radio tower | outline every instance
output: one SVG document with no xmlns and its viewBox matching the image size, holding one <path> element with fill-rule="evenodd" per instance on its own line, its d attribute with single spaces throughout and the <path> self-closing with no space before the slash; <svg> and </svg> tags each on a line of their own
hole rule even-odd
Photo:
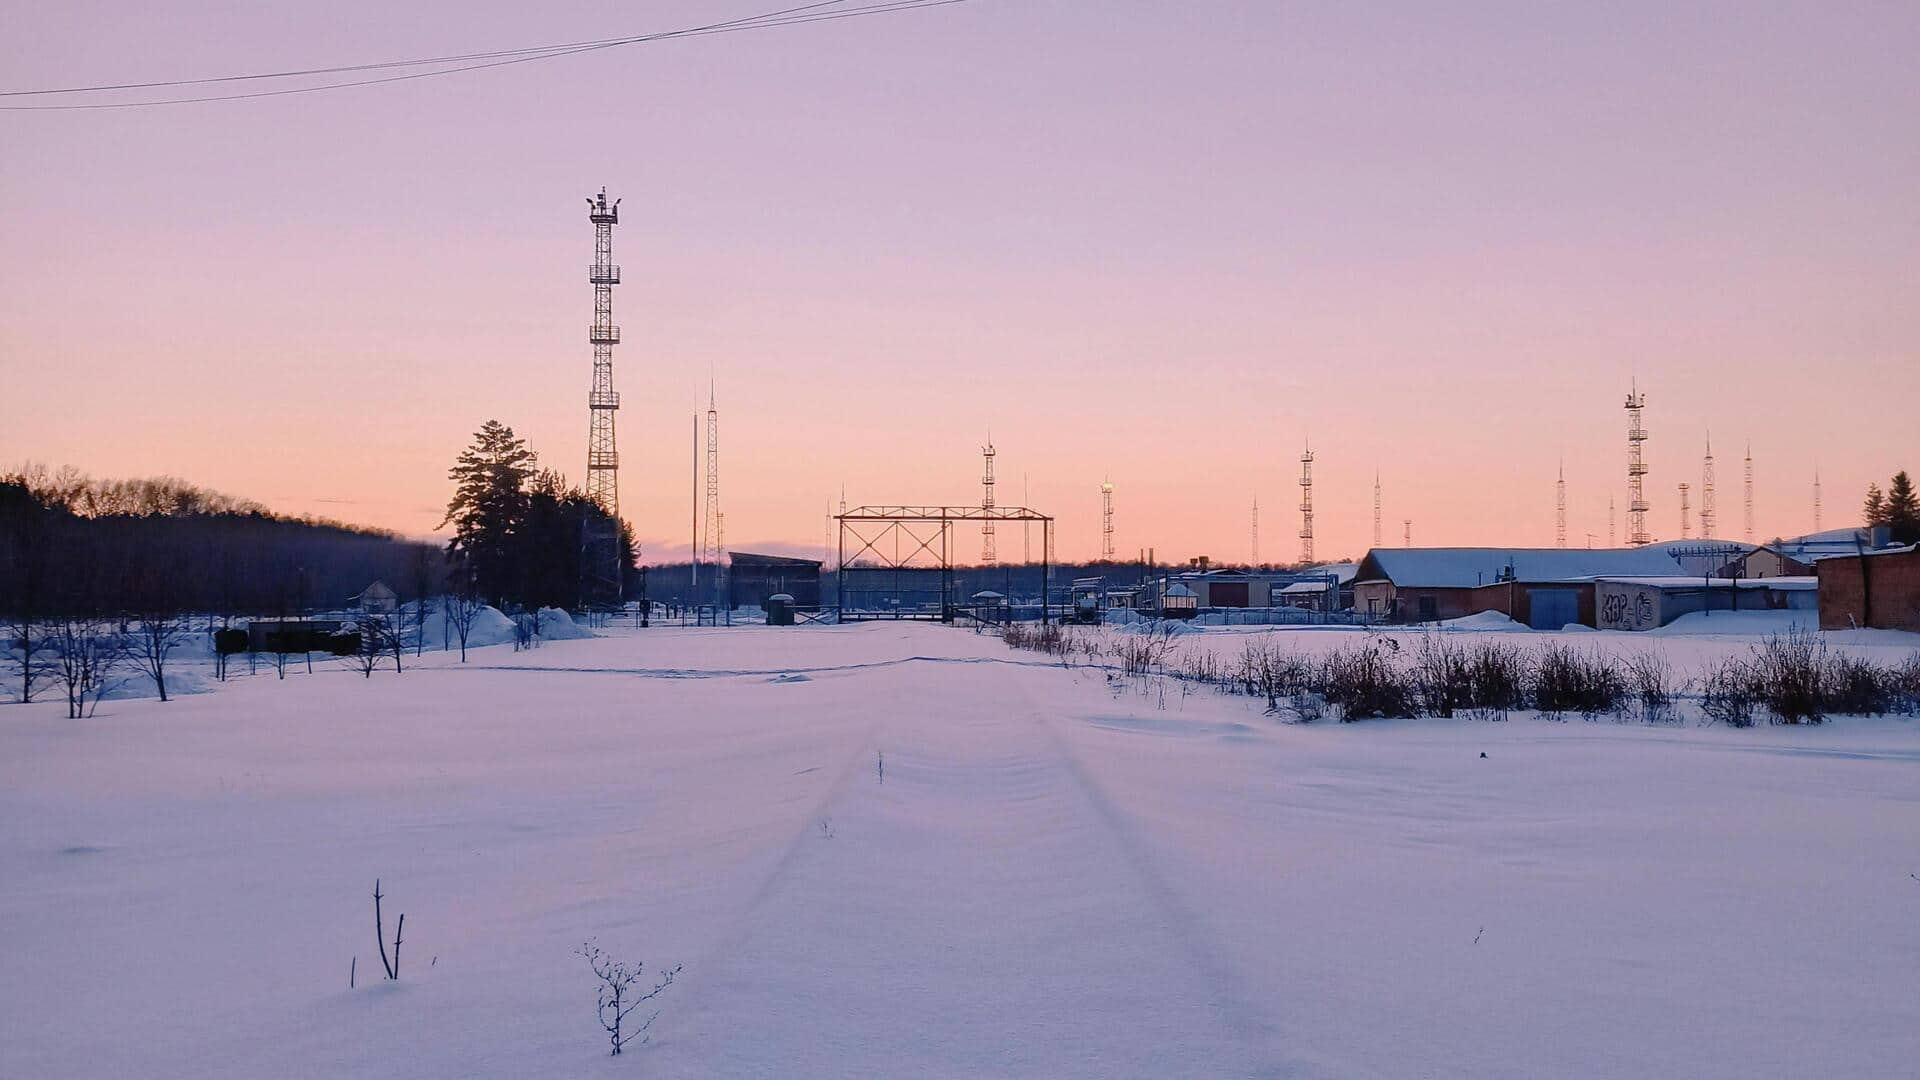
<svg viewBox="0 0 1920 1080">
<path fill-rule="evenodd" d="M 1744 466 L 1744 539 L 1749 543 L 1753 543 L 1754 535 L 1753 463 L 1750 440 L 1747 445 Z"/>
<path fill-rule="evenodd" d="M 1411 519 L 1405 519 L 1403 523 L 1403 547 L 1411 548 Z"/>
<path fill-rule="evenodd" d="M 1819 473 L 1816 465 L 1813 481 L 1813 532 L 1817 533 L 1822 531 L 1822 507 L 1821 484 Z"/>
<path fill-rule="evenodd" d="M 1691 539 L 1691 524 L 1690 485 L 1685 482 L 1680 482 L 1678 486 L 1680 517 L 1680 534 L 1682 539 Z"/>
<path fill-rule="evenodd" d="M 1251 529 L 1250 565 L 1258 567 L 1259 563 L 1259 516 L 1257 494 L 1252 501 Z"/>
<path fill-rule="evenodd" d="M 1706 443 L 1706 452 L 1703 464 L 1701 491 L 1700 525 L 1702 539 L 1715 539 L 1717 527 L 1717 511 L 1715 491 L 1715 467 L 1709 432 Z"/>
<path fill-rule="evenodd" d="M 705 486 L 705 517 L 706 525 L 702 559 L 712 564 L 715 604 L 721 603 L 720 597 L 724 595 L 722 581 L 724 574 L 722 563 L 724 556 L 724 545 L 721 532 L 722 522 L 719 497 L 719 460 L 717 408 L 713 382 L 710 376 L 709 408 L 706 415 Z"/>
<path fill-rule="evenodd" d="M 1608 524 L 1608 547 L 1613 548 L 1617 546 L 1616 514 L 1616 506 L 1614 497 L 1610 494 L 1609 499 Z"/>
<path fill-rule="evenodd" d="M 1644 496 L 1644 478 L 1648 470 L 1644 460 L 1643 444 L 1648 437 L 1642 423 L 1645 395 L 1634 388 L 1626 398 L 1625 407 L 1629 416 L 1627 473 L 1629 502 L 1627 524 L 1627 543 L 1631 546 L 1644 546 L 1652 541 L 1647 528 L 1647 513 L 1649 508 Z"/>
<path fill-rule="evenodd" d="M 996 452 L 989 433 L 988 443 L 982 448 L 984 463 L 982 509 L 989 515 L 982 523 L 981 530 L 982 550 L 981 559 L 982 565 L 991 566 L 997 562 L 995 525 L 990 515 L 995 507 L 994 480 L 994 458 Z"/>
<path fill-rule="evenodd" d="M 1114 558 L 1113 497 L 1114 488 L 1110 481 L 1104 480 L 1101 486 L 1102 500 L 1102 543 L 1101 554 L 1103 559 L 1110 561 Z"/>
<path fill-rule="evenodd" d="M 1382 544 L 1382 490 L 1379 472 L 1376 469 L 1376 480 L 1374 488 L 1373 511 L 1373 546 L 1377 548 Z"/>
<path fill-rule="evenodd" d="M 1301 553 L 1300 560 L 1302 564 L 1311 564 L 1314 558 L 1313 530 L 1312 478 L 1311 469 L 1314 456 L 1309 443 L 1304 449 L 1301 459 L 1302 471 L 1299 483 L 1302 491 L 1300 506 L 1302 521 L 1299 536 L 1301 543 Z"/>
<path fill-rule="evenodd" d="M 1558 478 L 1556 484 L 1556 547 L 1564 549 L 1566 545 L 1567 519 L 1566 514 L 1566 490 L 1564 478 L 1564 466 L 1563 461 L 1559 467 Z"/>
<path fill-rule="evenodd" d="M 612 287 L 620 282 L 620 267 L 612 263 L 612 228 L 618 221 L 619 198 L 609 203 L 605 189 L 589 199 L 589 220 L 595 226 L 595 257 L 588 274 L 594 289 L 594 313 L 589 335 L 594 357 L 589 399 L 590 427 L 587 459 L 587 494 L 605 513 L 604 517 L 589 515 L 583 527 L 583 563 L 595 595 L 621 599 L 624 575 L 621 564 L 618 494 L 618 459 L 614 415 L 619 407 L 619 397 L 613 386 L 613 346 L 620 341 L 620 330 L 612 321 Z"/>
</svg>

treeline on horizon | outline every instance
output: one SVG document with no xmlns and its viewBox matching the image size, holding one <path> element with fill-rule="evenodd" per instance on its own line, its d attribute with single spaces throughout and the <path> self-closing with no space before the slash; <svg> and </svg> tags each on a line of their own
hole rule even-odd
<svg viewBox="0 0 1920 1080">
<path fill-rule="evenodd" d="M 0 613 L 13 618 L 64 615 L 114 615 L 190 611 L 213 615 L 276 614 L 344 607 L 371 582 L 382 579 L 399 592 L 440 587 L 445 559 L 437 545 L 408 540 L 390 531 L 319 518 L 277 514 L 258 503 L 212 491 L 169 477 L 98 481 L 68 467 L 57 471 L 31 465 L 0 475 Z"/>
</svg>

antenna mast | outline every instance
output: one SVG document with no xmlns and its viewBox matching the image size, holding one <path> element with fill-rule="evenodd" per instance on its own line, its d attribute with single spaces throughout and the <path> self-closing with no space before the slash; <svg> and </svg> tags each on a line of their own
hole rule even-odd
<svg viewBox="0 0 1920 1080">
<path fill-rule="evenodd" d="M 996 451 L 990 439 L 982 449 L 984 464 L 982 509 L 990 515 L 982 522 L 981 531 L 982 550 L 981 561 L 984 566 L 994 566 L 997 560 L 995 524 L 989 513 L 995 508 L 994 479 L 994 460 Z"/>
<path fill-rule="evenodd" d="M 1257 494 L 1252 501 L 1251 528 L 1250 566 L 1259 566 L 1259 513 Z"/>
<path fill-rule="evenodd" d="M 1304 448 L 1301 460 L 1302 468 L 1300 481 L 1301 493 L 1300 510 L 1303 517 L 1299 535 L 1301 546 L 1301 564 L 1310 564 L 1314 561 L 1312 482 L 1311 464 L 1315 458 L 1309 444 Z"/>
<path fill-rule="evenodd" d="M 1692 526 L 1690 496 L 1690 484 L 1681 481 L 1678 486 L 1680 517 L 1680 534 L 1682 539 L 1690 539 Z"/>
<path fill-rule="evenodd" d="M 620 267 L 612 262 L 612 229 L 618 221 L 619 198 L 609 202 L 604 186 L 597 196 L 589 196 L 589 219 L 595 229 L 595 256 L 588 275 L 594 290 L 594 314 L 588 337 L 593 348 L 593 366 L 589 397 L 590 427 L 587 460 L 587 495 L 605 514 L 585 516 L 582 539 L 584 572 L 595 596 L 620 602 L 624 581 L 621 553 L 615 415 L 620 403 L 613 382 L 613 347 L 620 341 L 620 330 L 612 321 L 612 287 L 620 283 Z"/>
<path fill-rule="evenodd" d="M 1564 476 L 1564 466 L 1563 461 L 1559 467 L 1558 478 L 1556 484 L 1556 547 L 1565 549 L 1567 534 L 1566 491 Z"/>
<path fill-rule="evenodd" d="M 1701 490 L 1700 523 L 1701 535 L 1703 539 L 1715 539 L 1717 528 L 1717 511 L 1715 491 L 1715 466 L 1709 432 L 1706 443 L 1706 452 L 1703 464 Z"/>
<path fill-rule="evenodd" d="M 1747 444 L 1744 466 L 1744 539 L 1749 543 L 1753 542 L 1755 529 L 1754 518 L 1753 459 L 1752 460 L 1750 440 Z"/>
<path fill-rule="evenodd" d="M 1382 487 L 1379 473 L 1377 469 L 1373 495 L 1373 529 L 1372 538 L 1374 548 L 1382 545 Z"/>
<path fill-rule="evenodd" d="M 1114 558 L 1113 497 L 1114 487 L 1110 481 L 1104 480 L 1101 486 L 1102 500 L 1102 543 L 1101 554 L 1103 559 L 1110 561 Z"/>
<path fill-rule="evenodd" d="M 1631 389 L 1625 403 L 1629 419 L 1627 472 L 1629 501 L 1627 525 L 1627 543 L 1632 546 L 1644 546 L 1652 541 L 1647 528 L 1647 513 L 1649 508 L 1644 496 L 1644 478 L 1648 470 L 1644 460 L 1643 445 L 1648 436 L 1641 420 L 1646 396 L 1635 388 Z"/>
<path fill-rule="evenodd" d="M 713 381 L 710 376 L 709 408 L 706 415 L 705 492 L 705 534 L 703 558 L 713 565 L 713 587 L 716 605 L 722 602 L 724 567 L 724 543 L 722 533 L 722 517 L 720 509 L 718 415 Z"/>
</svg>

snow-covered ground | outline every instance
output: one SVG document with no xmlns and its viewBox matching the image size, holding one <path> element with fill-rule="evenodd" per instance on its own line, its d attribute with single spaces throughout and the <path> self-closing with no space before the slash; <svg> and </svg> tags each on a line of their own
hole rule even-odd
<svg viewBox="0 0 1920 1080">
<path fill-rule="evenodd" d="M 1148 697 L 961 630 L 884 624 L 830 628 L 615 629 L 521 653 L 500 645 L 363 677 L 341 666 L 235 680 L 175 701 L 108 700 L 90 720 L 68 721 L 58 701 L 0 710 L 0 1077 L 511 1076 L 1776 1077 L 1913 1075 L 1920 1040 L 1920 723 L 1848 718 L 1822 728 L 1652 728 L 1611 724 L 1419 720 L 1307 726 L 1278 724 L 1243 697 Z M 684 967 L 646 1046 L 611 1059 L 593 1017 L 594 981 L 573 950 L 588 937 L 616 956 Z M 1683 667 L 1751 644 L 1748 634 L 1565 635 L 1603 648 L 1665 648 Z M 381 878 L 388 924 L 407 915 L 401 982 L 382 984 L 369 893 Z M 1836 641 L 1886 659 L 1912 651 L 1912 636 Z M 1221 628 L 1181 642 L 1237 651 L 1243 630 Z M 1308 649 L 1353 631 L 1276 630 Z"/>
</svg>

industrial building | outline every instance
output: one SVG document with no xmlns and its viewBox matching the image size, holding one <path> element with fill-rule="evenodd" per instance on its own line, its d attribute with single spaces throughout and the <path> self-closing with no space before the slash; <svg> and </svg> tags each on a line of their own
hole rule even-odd
<svg viewBox="0 0 1920 1080">
<path fill-rule="evenodd" d="M 1815 563 L 1818 583 L 1819 626 L 1823 629 L 1843 629 L 1863 627 L 1920 631 L 1920 545 L 1908 545 L 1856 551 L 1846 556 L 1822 558 Z"/>
<path fill-rule="evenodd" d="M 1662 627 L 1683 615 L 1700 612 L 1768 610 L 1813 610 L 1816 606 L 1816 580 L 1811 576 L 1746 579 L 1682 577 L 1599 578 L 1594 581 L 1596 628 L 1606 630 L 1639 631 Z"/>
<path fill-rule="evenodd" d="M 1616 549 L 1500 548 L 1377 548 L 1368 552 L 1356 571 L 1353 589 L 1355 611 L 1370 618 L 1398 623 L 1439 621 L 1495 611 L 1536 629 L 1556 629 L 1569 624 L 1596 626 L 1595 581 L 1601 578 L 1701 578 L 1691 563 L 1699 560 L 1675 554 L 1687 545 L 1653 545 Z"/>
<path fill-rule="evenodd" d="M 731 553 L 726 581 L 730 608 L 752 607 L 767 608 L 767 601 L 776 594 L 786 594 L 790 599 L 789 607 L 799 610 L 816 610 L 821 602 L 821 561 L 781 556 L 736 552 Z"/>
</svg>

